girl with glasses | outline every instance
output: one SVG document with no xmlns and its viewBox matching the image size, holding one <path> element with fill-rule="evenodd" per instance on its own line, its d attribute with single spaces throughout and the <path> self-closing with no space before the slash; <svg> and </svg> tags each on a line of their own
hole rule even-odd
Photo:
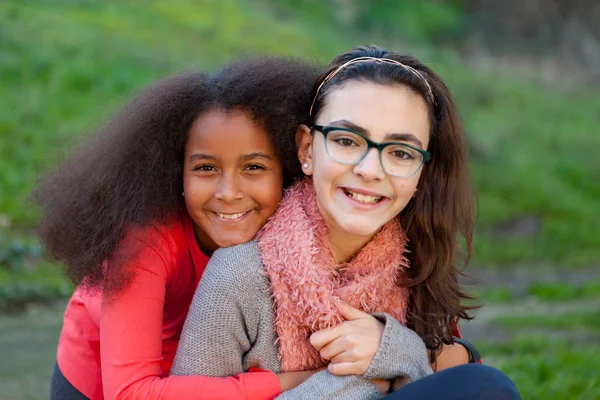
<svg viewBox="0 0 600 400">
<path fill-rule="evenodd" d="M 485 366 L 451 368 L 432 375 L 432 367 L 452 343 L 452 330 L 457 320 L 470 318 L 462 301 L 469 298 L 458 285 L 460 259 L 468 260 L 471 252 L 473 217 L 466 144 L 460 121 L 447 87 L 435 73 L 412 57 L 392 53 L 376 46 L 358 47 L 335 58 L 314 84 L 308 124 L 300 126 L 297 132 L 298 157 L 305 176 L 287 191 L 281 204 L 254 241 L 215 252 L 198 287 L 186 321 L 172 371 L 175 375 L 202 374 L 225 377 L 256 367 L 277 372 L 323 369 L 294 389 L 283 393 L 280 398 L 378 398 L 389 391 L 402 398 L 456 398 L 519 399 L 515 386 L 500 372 Z M 460 242 L 464 243 L 463 255 L 458 252 Z"/>
</svg>

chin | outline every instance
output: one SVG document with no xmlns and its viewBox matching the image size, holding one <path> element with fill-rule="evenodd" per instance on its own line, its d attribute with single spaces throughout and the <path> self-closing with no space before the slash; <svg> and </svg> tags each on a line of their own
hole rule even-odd
<svg viewBox="0 0 600 400">
<path fill-rule="evenodd" d="M 380 230 L 381 226 L 375 224 L 371 221 L 353 220 L 355 221 L 346 221 L 338 225 L 342 228 L 343 232 L 349 235 L 360 237 L 372 236 Z"/>
<path fill-rule="evenodd" d="M 238 237 L 234 237 L 230 238 L 220 239 L 221 240 L 215 242 L 221 248 L 231 247 L 234 246 L 245 243 L 250 240 L 246 240 L 246 238 Z"/>
</svg>

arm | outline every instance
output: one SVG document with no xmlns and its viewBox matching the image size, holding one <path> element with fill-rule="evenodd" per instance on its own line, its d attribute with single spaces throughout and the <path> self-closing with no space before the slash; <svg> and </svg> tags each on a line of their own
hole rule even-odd
<svg viewBox="0 0 600 400">
<path fill-rule="evenodd" d="M 440 352 L 437 356 L 435 362 L 431 366 L 435 373 L 443 370 L 449 368 L 460 365 L 469 363 L 469 354 L 467 350 L 463 345 L 454 343 L 456 344 L 446 345 L 444 344 Z"/>
<path fill-rule="evenodd" d="M 164 377 L 161 365 L 162 356 L 162 322 L 168 276 L 169 252 L 146 245 L 132 261 L 136 273 L 132 282 L 125 290 L 103 304 L 101 315 L 101 352 L 104 395 L 107 400 L 118 399 L 145 400 L 160 399 L 229 399 L 233 398 L 248 399 L 267 399 L 280 393 L 276 376 L 269 372 L 248 373 L 226 378 L 214 378 L 202 376 L 174 376 Z"/>
<path fill-rule="evenodd" d="M 474 346 L 463 338 L 457 320 L 453 320 L 450 325 L 450 331 L 454 339 L 454 343 L 450 345 L 443 345 L 439 353 L 436 358 L 435 362 L 431 365 L 434 372 L 438 372 L 448 368 L 469 363 L 482 363 L 481 356 Z"/>
</svg>

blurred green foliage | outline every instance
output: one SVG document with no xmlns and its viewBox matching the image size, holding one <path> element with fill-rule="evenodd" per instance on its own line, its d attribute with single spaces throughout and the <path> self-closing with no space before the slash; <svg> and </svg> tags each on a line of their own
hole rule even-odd
<svg viewBox="0 0 600 400">
<path fill-rule="evenodd" d="M 511 286 L 502 286 L 502 285 L 491 287 L 477 288 L 472 291 L 477 298 L 469 303 L 477 305 L 490 305 L 512 303 L 523 301 L 552 302 L 564 302 L 597 299 L 600 298 L 600 281 L 597 276 L 595 279 L 590 277 L 590 280 L 582 284 L 572 284 L 560 282 L 540 283 L 532 283 L 528 285 L 523 293 L 516 293 Z"/>
<path fill-rule="evenodd" d="M 309 57 L 323 64 L 339 52 L 359 43 L 379 42 L 398 51 L 411 50 L 441 74 L 452 89 L 463 114 L 470 140 L 473 173 L 479 198 L 479 221 L 476 236 L 476 265 L 500 265 L 509 263 L 587 265 L 600 261 L 600 238 L 594 227 L 600 213 L 596 204 L 600 194 L 600 163 L 591 153 L 599 148 L 600 98 L 589 90 L 571 92 L 550 88 L 507 72 L 469 68 L 453 51 L 435 46 L 439 37 L 460 35 L 461 2 L 332 1 L 328 2 L 286 0 L 281 2 L 228 0 L 197 2 L 181 0 L 171 2 L 32 0 L 3 2 L 0 6 L 0 80 L 4 107 L 0 110 L 0 213 L 10 216 L 13 232 L 28 230 L 34 223 L 38 212 L 25 201 L 38 176 L 54 167 L 72 147 L 137 90 L 158 77 L 194 66 L 211 70 L 233 58 L 260 53 L 274 53 Z"/>
<path fill-rule="evenodd" d="M 600 299 L 600 279 L 593 280 L 593 279 L 581 285 L 570 285 L 562 283 L 549 283 L 543 284 L 541 283 L 533 284 L 529 287 L 528 292 L 529 295 L 537 299 L 545 301 L 564 301 L 590 299 Z"/>
<path fill-rule="evenodd" d="M 534 328 L 544 329 L 543 328 L 566 330 L 567 331 L 575 331 L 578 333 L 583 333 L 587 332 L 594 333 L 600 332 L 600 310 L 578 310 L 573 312 L 545 315 L 502 316 L 495 319 L 495 324 L 513 329 Z"/>
<path fill-rule="evenodd" d="M 276 2 L 280 10 L 284 10 L 297 16 L 301 16 L 303 20 L 310 20 L 324 26 L 335 26 L 341 31 L 347 31 L 352 35 L 357 35 L 402 41 L 422 45 L 442 44 L 458 39 L 463 32 L 462 28 L 466 15 L 460 1 L 452 0 L 441 1 L 437 0 L 430 1 L 408 0 L 399 1 L 393 0 L 336 0 L 330 1 L 308 0 L 281 0 Z"/>
</svg>

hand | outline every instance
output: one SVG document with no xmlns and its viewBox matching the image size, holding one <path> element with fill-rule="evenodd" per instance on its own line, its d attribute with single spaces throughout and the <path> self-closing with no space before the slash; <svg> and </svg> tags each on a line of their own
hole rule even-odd
<svg viewBox="0 0 600 400">
<path fill-rule="evenodd" d="M 376 386 L 379 391 L 381 395 L 385 395 L 389 392 L 391 384 L 390 380 L 384 379 L 370 379 L 371 383 L 372 383 Z"/>
<path fill-rule="evenodd" d="M 328 368 L 329 372 L 335 375 L 361 375 L 366 372 L 380 344 L 384 329 L 384 324 L 372 316 L 345 303 L 341 303 L 339 309 L 342 316 L 346 321 L 341 323 L 334 327 L 316 332 L 310 336 L 310 342 L 319 352 L 322 358 L 330 361 Z"/>
</svg>

